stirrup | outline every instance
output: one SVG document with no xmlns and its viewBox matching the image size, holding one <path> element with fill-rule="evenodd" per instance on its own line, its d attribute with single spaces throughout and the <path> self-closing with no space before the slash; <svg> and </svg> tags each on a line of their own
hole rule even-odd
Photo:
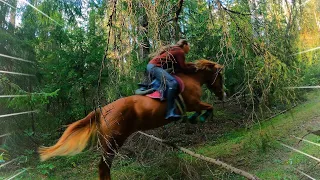
<svg viewBox="0 0 320 180">
<path fill-rule="evenodd" d="M 169 114 L 166 114 L 165 120 L 166 119 L 170 119 L 171 118 L 178 119 L 176 118 L 180 119 L 182 116 L 178 114 L 175 114 L 175 109 L 172 110 L 171 109 Z"/>
<path fill-rule="evenodd" d="M 171 115 L 166 117 L 165 119 L 170 120 L 168 119 L 178 120 L 182 118 L 180 115 L 178 115 L 174 114 L 176 115 Z"/>
</svg>

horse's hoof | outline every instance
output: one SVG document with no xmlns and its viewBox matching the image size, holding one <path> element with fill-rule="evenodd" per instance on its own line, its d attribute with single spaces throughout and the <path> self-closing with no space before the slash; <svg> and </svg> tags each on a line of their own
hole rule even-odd
<svg viewBox="0 0 320 180">
<path fill-rule="evenodd" d="M 182 118 L 182 116 L 177 114 L 172 113 L 168 115 L 164 118 L 167 119 L 178 119 L 178 120 Z"/>
<path fill-rule="evenodd" d="M 199 119 L 200 122 L 203 123 L 206 121 L 206 117 L 202 116 L 200 116 Z"/>
<path fill-rule="evenodd" d="M 189 120 L 187 116 L 183 116 L 182 119 L 181 123 L 187 123 Z"/>
<path fill-rule="evenodd" d="M 177 121 L 181 119 L 182 117 L 179 115 L 172 115 L 168 117 L 166 117 L 167 120 L 172 121 Z"/>
<path fill-rule="evenodd" d="M 197 119 L 195 118 L 188 118 L 188 122 L 192 124 L 197 124 Z"/>
</svg>

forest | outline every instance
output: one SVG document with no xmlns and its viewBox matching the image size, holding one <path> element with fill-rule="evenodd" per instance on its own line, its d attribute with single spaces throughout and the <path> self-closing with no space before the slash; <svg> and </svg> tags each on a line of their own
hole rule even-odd
<svg viewBox="0 0 320 180">
<path fill-rule="evenodd" d="M 215 158 L 251 173 L 262 179 L 287 179 L 320 178 L 320 169 L 316 162 L 282 147 L 280 142 L 291 145 L 314 156 L 320 157 L 319 145 L 320 139 L 316 134 L 305 136 L 311 141 L 316 142 L 319 147 L 312 147 L 292 139 L 320 129 L 320 93 L 317 89 L 320 82 L 320 1 L 316 0 L 82 0 L 0 0 L 0 179 L 7 179 L 11 177 L 19 179 L 97 179 L 100 154 L 94 139 L 79 156 L 59 157 L 43 162 L 39 160 L 38 147 L 43 146 L 50 146 L 56 143 L 68 125 L 87 116 L 91 111 L 111 103 L 120 98 L 133 95 L 138 86 L 146 77 L 146 67 L 155 52 L 165 45 L 174 44 L 180 39 L 186 39 L 190 45 L 190 51 L 186 56 L 187 63 L 205 59 L 223 65 L 223 81 L 227 99 L 223 102 L 218 100 L 208 88 L 203 87 L 202 101 L 207 102 L 213 106 L 213 112 L 205 122 L 187 123 L 178 121 L 146 132 L 153 135 L 208 157 Z M 182 151 L 167 147 L 139 133 L 135 133 L 129 137 L 115 158 L 111 171 L 112 179 L 242 179 L 243 177 L 216 165 L 211 164 L 186 155 Z M 12 176 L 21 172 L 16 178 Z"/>
</svg>

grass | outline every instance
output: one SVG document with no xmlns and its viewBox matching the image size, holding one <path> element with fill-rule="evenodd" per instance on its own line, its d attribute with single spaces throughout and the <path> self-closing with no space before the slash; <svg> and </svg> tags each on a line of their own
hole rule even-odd
<svg viewBox="0 0 320 180">
<path fill-rule="evenodd" d="M 286 143 L 292 145 L 297 142 L 296 140 L 291 138 L 290 135 L 300 136 L 306 133 L 306 129 L 300 128 L 303 126 L 311 128 L 316 124 L 320 128 L 319 120 L 309 124 L 312 119 L 317 118 L 320 114 L 319 92 L 313 92 L 308 95 L 309 101 L 289 111 L 288 113 L 280 115 L 274 118 L 256 125 L 250 129 L 244 129 L 232 131 L 223 135 L 218 141 L 210 143 L 209 141 L 206 145 L 195 148 L 192 150 L 209 157 L 218 158 L 235 165 L 236 167 L 243 168 L 263 179 L 299 179 L 300 175 L 294 172 L 292 167 L 296 164 L 297 168 L 309 170 L 313 165 L 308 166 L 305 164 L 315 164 L 315 162 L 304 156 L 291 152 L 278 144 L 277 140 L 286 141 Z M 319 147 L 302 144 L 299 148 L 303 151 L 314 155 L 320 157 Z M 313 173 L 316 178 L 320 178 L 319 174 Z M 313 139 L 313 142 L 318 142 L 320 139 Z M 188 155 L 184 155 L 181 157 L 188 159 Z M 320 170 L 318 169 L 312 171 L 320 172 Z"/>
<path fill-rule="evenodd" d="M 298 168 L 315 178 L 320 178 L 320 170 L 315 161 L 300 154 L 294 152 L 282 146 L 278 142 L 280 141 L 319 158 L 320 154 L 319 147 L 302 142 L 297 146 L 297 140 L 289 135 L 301 136 L 305 134 L 307 129 L 315 130 L 320 128 L 320 91 L 315 91 L 308 94 L 308 101 L 300 105 L 286 113 L 264 122 L 255 125 L 249 129 L 243 129 L 231 130 L 219 137 L 213 137 L 208 139 L 204 145 L 190 146 L 188 148 L 200 154 L 213 158 L 217 158 L 249 172 L 256 175 L 262 179 L 272 180 L 277 179 L 300 179 L 302 176 L 293 169 Z M 140 156 L 131 155 L 124 157 L 116 158 L 112 171 L 112 177 L 115 179 L 238 179 L 243 179 L 243 178 L 213 165 L 208 164 L 177 151 L 172 151 L 169 149 L 162 151 L 152 151 L 152 146 Z M 7 177 L 15 173 L 21 166 L 33 168 L 24 173 L 17 179 L 97 179 L 97 166 L 99 159 L 98 152 L 87 151 L 73 157 L 61 157 L 41 163 L 35 158 L 31 159 L 26 163 L 9 167 L 4 171 L 0 171 L 0 177 Z M 305 138 L 314 142 L 320 142 L 320 138 L 314 135 L 310 135 Z M 153 146 L 161 146 L 156 143 Z"/>
</svg>

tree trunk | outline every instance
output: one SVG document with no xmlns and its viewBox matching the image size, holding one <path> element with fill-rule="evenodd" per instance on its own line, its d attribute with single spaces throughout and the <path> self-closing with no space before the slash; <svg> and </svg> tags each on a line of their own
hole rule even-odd
<svg viewBox="0 0 320 180">
<path fill-rule="evenodd" d="M 33 132 L 32 136 L 34 136 L 36 132 L 34 131 L 36 131 L 35 124 L 35 120 L 34 113 L 31 113 L 31 127 L 32 125 L 31 129 L 32 127 L 32 132 Z M 32 90 L 32 85 L 30 79 L 28 82 L 29 86 L 28 91 L 30 92 L 28 93 L 32 93 L 33 89 Z M 34 111 L 34 108 L 32 102 L 30 107 L 31 109 L 29 110 Z"/>
<path fill-rule="evenodd" d="M 9 28 L 8 28 L 10 32 L 14 32 L 15 26 L 16 10 L 17 9 L 15 9 L 17 6 L 17 0 L 12 0 L 11 3 L 12 6 L 15 7 L 15 8 L 10 8 L 10 21 Z"/>
<path fill-rule="evenodd" d="M 87 116 L 86 105 L 86 93 L 84 85 L 83 85 L 81 89 L 82 89 L 83 103 L 84 113 L 84 117 Z"/>
<path fill-rule="evenodd" d="M 258 19 L 257 21 L 258 15 L 257 11 L 258 7 L 258 4 L 259 0 L 248 0 L 248 4 L 250 9 L 251 14 L 252 12 L 251 18 L 251 22 L 253 35 L 254 37 L 258 37 L 259 36 L 258 23 Z"/>
<path fill-rule="evenodd" d="M 177 9 L 175 13 L 175 17 L 173 18 L 174 28 L 175 28 L 174 33 L 174 38 L 177 42 L 180 38 L 180 31 L 181 31 L 180 27 L 178 23 L 180 12 L 181 14 L 183 4 L 183 0 L 179 0 Z"/>
<path fill-rule="evenodd" d="M 144 9 L 143 11 L 138 20 L 139 20 L 139 33 L 141 40 L 141 42 L 139 42 L 140 52 L 140 58 L 143 59 L 147 58 L 150 52 L 150 45 L 149 40 L 147 34 L 148 36 L 148 18 L 146 13 Z M 138 7 L 143 8 L 142 4 L 140 2 Z"/>
</svg>

